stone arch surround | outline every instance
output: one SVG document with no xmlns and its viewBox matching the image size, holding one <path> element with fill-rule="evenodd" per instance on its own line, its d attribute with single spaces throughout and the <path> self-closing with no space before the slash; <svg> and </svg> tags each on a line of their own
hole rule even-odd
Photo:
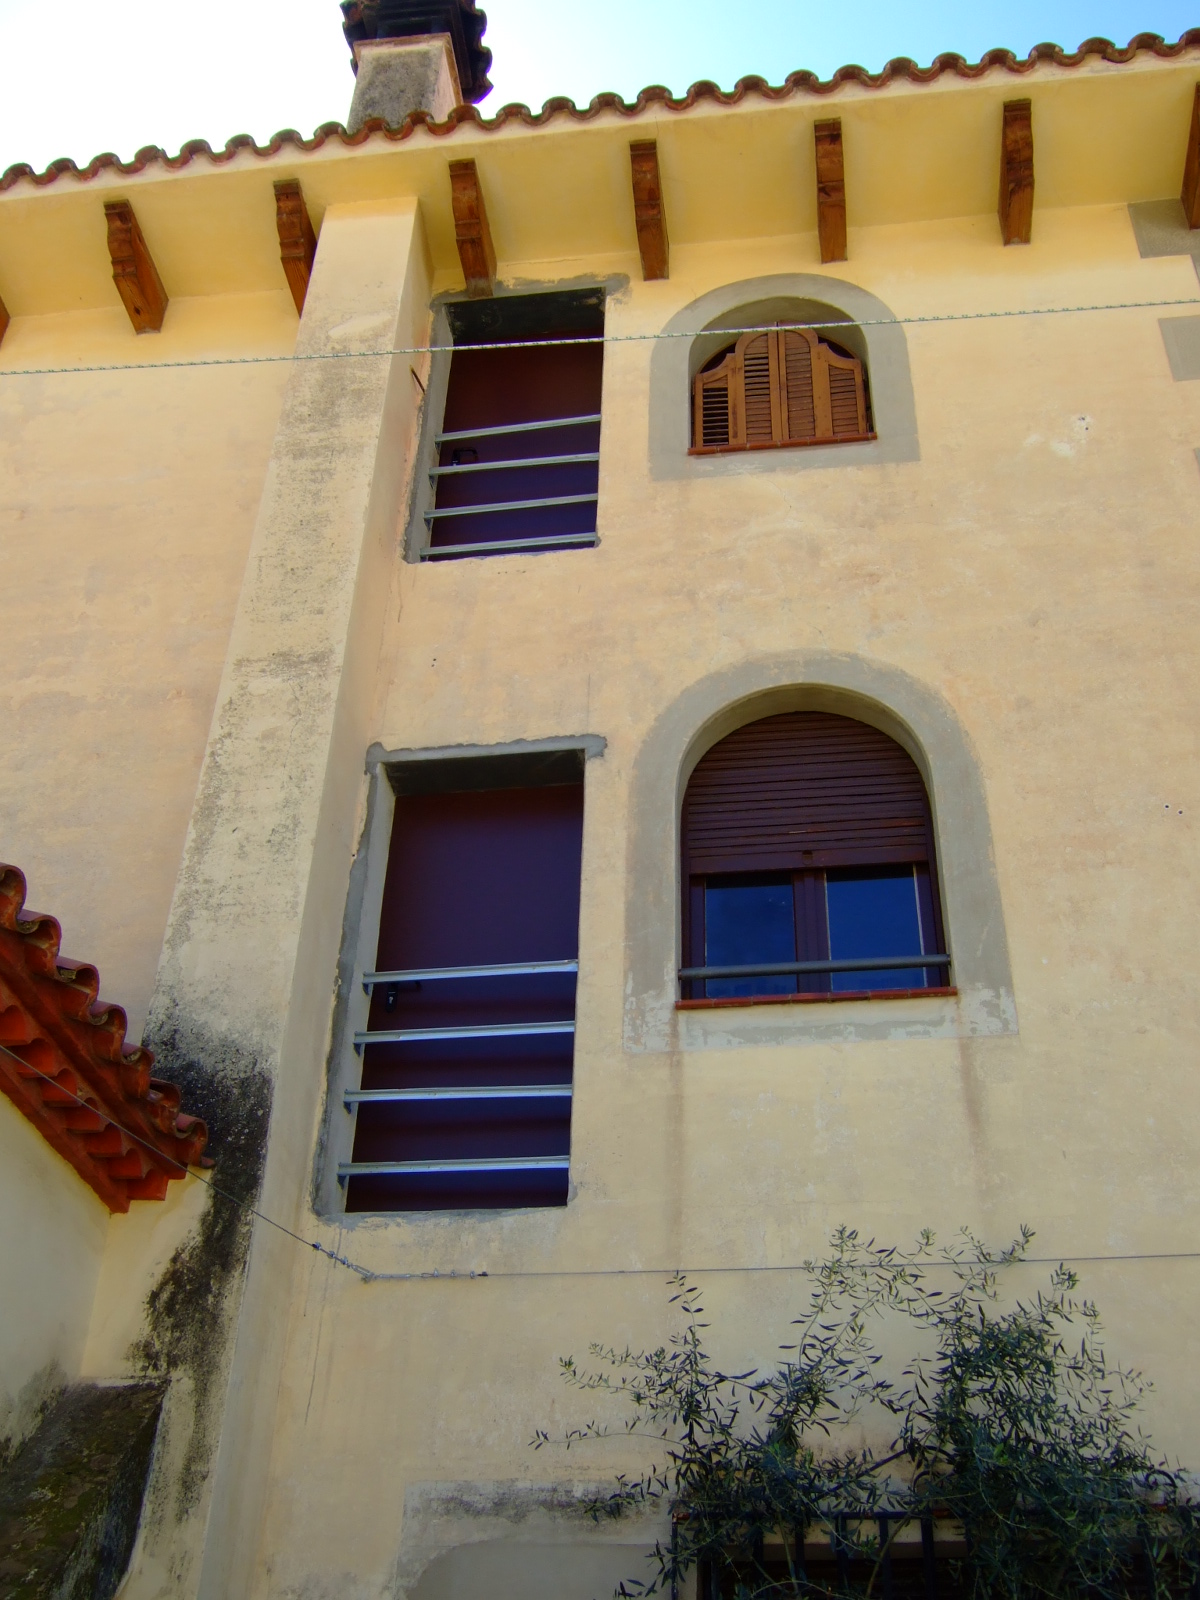
<svg viewBox="0 0 1200 1600">
<path fill-rule="evenodd" d="M 1011 968 L 982 773 L 968 737 L 952 709 L 938 693 L 900 669 L 858 656 L 823 652 L 801 652 L 760 658 L 720 670 L 688 686 L 655 720 L 637 755 L 631 782 L 627 855 L 625 1049 L 637 1053 L 862 1039 L 984 1036 L 1017 1032 Z M 675 1005 L 680 946 L 679 820 L 686 782 L 704 752 L 740 725 L 792 710 L 820 710 L 857 718 L 892 736 L 912 755 L 926 782 L 933 814 L 946 929 L 958 997 L 677 1011 Z"/>
<path fill-rule="evenodd" d="M 651 476 L 658 481 L 717 478 L 744 473 L 792 472 L 916 461 L 920 459 L 915 404 L 904 328 L 888 306 L 868 291 L 836 277 L 813 274 L 778 274 L 726 284 L 692 301 L 668 320 L 661 332 L 671 335 L 735 328 L 738 309 L 782 300 L 819 303 L 840 312 L 852 327 L 856 347 L 860 337 L 865 351 L 877 440 L 863 444 L 740 452 L 722 456 L 689 457 L 690 375 L 695 342 L 679 336 L 657 339 L 650 362 L 649 460 Z"/>
</svg>

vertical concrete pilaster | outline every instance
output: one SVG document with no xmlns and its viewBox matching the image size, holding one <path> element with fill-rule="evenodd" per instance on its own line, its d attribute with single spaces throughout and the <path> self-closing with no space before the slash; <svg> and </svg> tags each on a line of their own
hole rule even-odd
<svg viewBox="0 0 1200 1600">
<path fill-rule="evenodd" d="M 297 344 L 298 361 L 288 382 L 167 928 L 148 1028 L 163 1073 L 185 1085 L 186 1103 L 209 1120 L 217 1183 L 293 1227 L 303 1227 L 345 897 L 391 563 L 395 558 L 419 392 L 410 375 L 411 357 L 382 354 L 428 340 L 428 261 L 416 201 L 334 206 L 326 214 Z M 257 1524 L 267 1472 L 288 1279 L 301 1247 L 215 1196 L 197 1233 L 173 1262 L 150 1305 L 144 1360 L 172 1377 L 172 1393 L 132 1596 L 205 1594 L 227 1600 L 250 1591 Z"/>
</svg>

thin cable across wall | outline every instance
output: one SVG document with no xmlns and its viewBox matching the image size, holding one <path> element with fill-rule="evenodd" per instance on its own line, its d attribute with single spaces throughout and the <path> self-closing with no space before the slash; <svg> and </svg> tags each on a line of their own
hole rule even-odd
<svg viewBox="0 0 1200 1600">
<path fill-rule="evenodd" d="M 1133 302 L 1117 302 L 1049 307 L 1041 307 L 853 320 L 815 321 L 687 330 L 661 330 L 656 332 L 533 339 L 384 348 L 377 350 L 326 351 L 257 356 L 217 357 L 171 361 L 83 365 L 67 367 L 0 367 L 0 378 L 56 376 L 271 365 L 420 356 L 458 352 L 600 344 L 614 346 L 677 340 L 693 341 L 705 335 L 767 332 L 790 327 L 843 332 L 860 328 L 912 327 L 1025 318 L 1188 307 L 1200 308 L 1200 297 L 1189 297 Z"/>
<path fill-rule="evenodd" d="M 2 1044 L 0 1052 L 67 1095 L 79 1105 L 94 1112 L 124 1136 L 150 1150 L 209 1188 L 214 1194 L 307 1248 L 352 1271 L 364 1282 L 463 1281 L 489 1279 L 632 1277 L 669 1278 L 679 1272 L 691 1276 L 762 1273 L 807 1273 L 810 1263 L 725 1265 L 681 1267 L 532 1269 L 528 1270 L 435 1270 L 400 1272 L 379 1272 L 365 1267 L 315 1241 L 306 1239 L 250 1203 L 221 1189 L 215 1182 L 167 1156 L 156 1146 L 112 1119 L 107 1113 L 82 1098 Z M 1035 1258 L 1029 1256 L 989 1263 L 994 1266 L 1048 1266 L 1157 1261 L 1200 1260 L 1200 1250 L 1107 1254 L 1082 1254 Z M 920 1262 L 920 1271 L 934 1268 L 953 1269 L 955 1262 Z"/>
</svg>

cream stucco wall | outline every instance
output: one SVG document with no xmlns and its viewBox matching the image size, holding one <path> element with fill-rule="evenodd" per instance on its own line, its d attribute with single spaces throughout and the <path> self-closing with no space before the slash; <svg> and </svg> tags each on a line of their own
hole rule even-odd
<svg viewBox="0 0 1200 1600">
<path fill-rule="evenodd" d="M 102 1267 L 109 1215 L 107 1208 L 6 1097 L 0 1097 L 0 1456 L 23 1439 L 38 1420 L 39 1411 L 62 1385 L 79 1377 L 96 1288 Z"/>
<path fill-rule="evenodd" d="M 655 1344 L 669 1325 L 663 1280 L 676 1265 L 699 1271 L 730 1362 L 771 1359 L 802 1283 L 794 1269 L 842 1221 L 895 1240 L 969 1225 L 998 1242 L 1032 1222 L 1039 1255 L 1120 1256 L 1187 1250 L 1195 1239 L 1197 1150 L 1191 1072 L 1196 689 L 1190 611 L 1198 577 L 1200 393 L 1172 381 L 1154 310 L 921 325 L 924 316 L 1196 296 L 1190 260 L 1140 260 L 1124 207 L 1039 213 L 1032 247 L 1000 250 L 992 218 L 852 232 L 850 260 L 827 273 L 865 288 L 906 320 L 921 458 L 856 468 L 852 451 L 824 470 L 752 457 L 716 481 L 656 477 L 649 450 L 649 342 L 608 348 L 597 550 L 398 568 L 375 736 L 385 751 L 595 733 L 608 747 L 588 764 L 571 1202 L 562 1212 L 347 1220 L 323 1237 L 379 1273 L 487 1271 L 486 1281 L 361 1283 L 339 1266 L 299 1260 L 276 1428 L 262 1593 L 306 1593 L 318 1580 L 360 1594 L 417 1593 L 429 1558 L 503 1526 L 507 1539 L 532 1539 L 513 1484 L 601 1478 L 639 1459 L 625 1446 L 533 1457 L 530 1434 L 587 1410 L 558 1383 L 555 1359 L 593 1340 Z M 664 1047 L 630 1038 L 623 1013 L 634 943 L 657 939 L 663 968 L 676 962 L 673 919 L 646 928 L 636 777 L 657 720 L 700 685 L 737 697 L 755 661 L 771 662 L 769 681 L 821 681 L 821 660 L 850 660 L 886 703 L 888 681 L 907 675 L 953 717 L 985 796 L 999 911 L 1011 957 L 1014 1009 L 997 1033 L 951 1002 L 865 1003 L 683 1017 Z M 1200 1460 L 1200 1416 L 1190 1404 L 1200 1264 L 1138 1260 L 1083 1268 L 1108 1317 L 1114 1350 L 1157 1380 L 1146 1418 L 1164 1452 Z M 764 273 L 819 273 L 813 237 L 674 251 L 670 282 L 632 287 L 609 303 L 609 333 L 652 332 L 720 285 Z M 930 773 L 941 830 L 956 827 L 956 801 L 936 766 Z M 558 1538 L 590 1537 L 560 1510 Z M 566 1558 L 555 1594 L 574 1595 Z"/>
<path fill-rule="evenodd" d="M 144 1022 L 287 369 L 286 365 L 174 365 L 290 353 L 297 321 L 287 291 L 173 301 L 162 333 L 135 338 L 114 291 L 112 310 L 15 318 L 4 341 L 0 391 L 0 537 L 4 548 L 5 626 L 0 632 L 0 713 L 7 754 L 0 768 L 0 855 L 27 873 L 30 905 L 58 916 L 64 927 L 64 954 L 99 966 L 105 996 L 126 1006 L 133 1040 Z M 144 369 L 38 376 L 27 369 L 130 366 Z"/>
</svg>

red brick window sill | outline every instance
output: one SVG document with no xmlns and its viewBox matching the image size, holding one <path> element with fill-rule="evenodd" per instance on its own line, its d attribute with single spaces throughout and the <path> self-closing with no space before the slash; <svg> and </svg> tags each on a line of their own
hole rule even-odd
<svg viewBox="0 0 1200 1600">
<path fill-rule="evenodd" d="M 769 1005 L 785 1005 L 907 999 L 957 997 L 958 991 L 955 986 L 904 989 L 750 996 L 676 1000 L 675 1009 L 712 1009 Z"/>
</svg>

